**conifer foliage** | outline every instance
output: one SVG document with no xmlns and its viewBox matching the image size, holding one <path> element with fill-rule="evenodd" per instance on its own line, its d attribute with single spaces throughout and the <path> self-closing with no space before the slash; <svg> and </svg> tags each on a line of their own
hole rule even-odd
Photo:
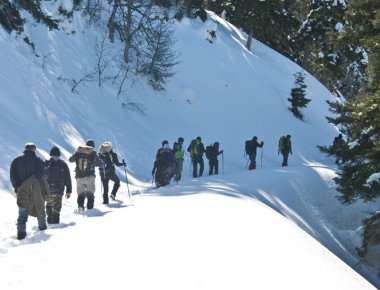
<svg viewBox="0 0 380 290">
<path fill-rule="evenodd" d="M 291 97 L 287 99 L 290 103 L 290 105 L 289 110 L 293 113 L 295 117 L 301 120 L 303 120 L 304 116 L 300 110 L 302 108 L 308 107 L 307 106 L 311 100 L 307 98 L 306 97 L 306 90 L 307 86 L 305 83 L 305 75 L 301 72 L 299 72 L 294 75 L 295 77 L 295 84 L 291 91 Z"/>
</svg>

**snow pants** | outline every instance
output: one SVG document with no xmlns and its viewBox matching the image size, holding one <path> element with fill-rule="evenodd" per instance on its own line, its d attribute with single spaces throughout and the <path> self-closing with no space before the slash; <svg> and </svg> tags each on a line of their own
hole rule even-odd
<svg viewBox="0 0 380 290">
<path fill-rule="evenodd" d="M 203 175 L 204 167 L 204 161 L 202 157 L 194 157 L 192 161 L 193 165 L 193 178 L 200 177 Z M 198 163 L 199 165 L 199 175 L 198 172 Z"/>
<path fill-rule="evenodd" d="M 103 202 L 104 204 L 108 204 L 108 200 L 109 182 L 110 180 L 114 182 L 112 192 L 111 190 L 111 195 L 115 197 L 120 186 L 120 179 L 116 174 L 115 172 L 108 175 L 106 175 L 105 178 L 102 179 L 103 189 Z"/>
<path fill-rule="evenodd" d="M 60 214 L 62 206 L 62 203 L 63 193 L 61 194 L 49 194 L 46 198 L 46 208 L 47 220 L 48 224 L 59 224 L 60 220 Z"/>
<path fill-rule="evenodd" d="M 209 159 L 209 175 L 218 175 L 219 166 L 219 162 L 218 159 Z"/>
<path fill-rule="evenodd" d="M 88 177 L 78 178 L 76 179 L 77 183 L 77 189 L 78 197 L 77 199 L 78 207 L 84 208 L 84 204 L 86 197 L 87 199 L 87 209 L 92 209 L 94 206 L 95 181 L 95 176 L 86 176 Z"/>
</svg>

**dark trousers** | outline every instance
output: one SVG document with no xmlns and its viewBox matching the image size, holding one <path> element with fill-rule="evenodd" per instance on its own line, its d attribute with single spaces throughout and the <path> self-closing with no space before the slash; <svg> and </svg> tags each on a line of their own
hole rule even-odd
<svg viewBox="0 0 380 290">
<path fill-rule="evenodd" d="M 116 173 L 113 173 L 111 174 L 105 178 L 102 179 L 103 189 L 103 201 L 104 203 L 108 203 L 108 199 L 109 183 L 110 180 L 114 182 L 113 187 L 111 194 L 111 195 L 116 196 L 116 194 L 120 186 L 120 180 Z"/>
<path fill-rule="evenodd" d="M 29 214 L 27 209 L 19 207 L 18 217 L 17 222 L 17 230 L 19 234 L 22 233 L 26 233 L 26 222 L 27 224 Z M 42 216 L 37 217 L 39 229 L 41 230 L 45 230 L 47 228 L 46 223 L 46 217 L 44 213 Z"/>
<path fill-rule="evenodd" d="M 183 159 L 176 159 L 175 164 L 175 173 L 174 178 L 176 182 L 179 182 L 181 179 L 183 167 Z"/>
<path fill-rule="evenodd" d="M 200 178 L 203 174 L 204 170 L 204 161 L 202 157 L 194 157 L 192 161 L 193 165 L 193 177 L 195 178 L 199 176 Z M 198 163 L 199 165 L 199 175 L 198 172 Z"/>
<path fill-rule="evenodd" d="M 257 152 L 254 152 L 250 154 L 249 157 L 250 159 L 249 170 L 253 170 L 256 169 L 256 160 Z"/>
<path fill-rule="evenodd" d="M 284 167 L 288 166 L 288 162 L 289 152 L 285 151 L 280 152 L 282 153 L 283 159 L 282 166 Z"/>
<path fill-rule="evenodd" d="M 62 206 L 62 202 L 63 194 L 49 194 L 46 199 L 46 206 L 47 222 L 50 224 L 58 224 L 60 221 L 60 213 Z"/>
<path fill-rule="evenodd" d="M 155 182 L 157 187 L 160 187 L 165 186 L 170 184 L 170 181 L 173 175 L 172 172 L 171 168 L 158 168 L 155 174 Z"/>
<path fill-rule="evenodd" d="M 218 159 L 209 159 L 209 175 L 218 175 L 219 167 L 219 163 Z"/>
<path fill-rule="evenodd" d="M 78 207 L 84 208 L 84 204 L 86 197 L 87 199 L 87 209 L 93 209 L 94 205 L 94 194 L 90 192 L 84 192 L 79 194 L 77 199 Z"/>
</svg>

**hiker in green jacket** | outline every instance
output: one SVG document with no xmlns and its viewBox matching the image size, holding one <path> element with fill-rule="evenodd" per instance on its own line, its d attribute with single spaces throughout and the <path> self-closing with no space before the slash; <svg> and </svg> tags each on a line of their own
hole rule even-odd
<svg viewBox="0 0 380 290">
<path fill-rule="evenodd" d="M 278 147 L 278 154 L 282 153 L 283 159 L 282 166 L 284 167 L 288 166 L 288 160 L 289 154 L 293 154 L 292 150 L 291 135 L 288 135 L 280 137 Z"/>
<path fill-rule="evenodd" d="M 184 139 L 181 137 L 179 137 L 177 142 L 174 143 L 173 149 L 175 157 L 175 173 L 174 180 L 178 183 L 181 179 L 183 167 L 184 156 L 184 152 L 183 145 Z"/>
</svg>

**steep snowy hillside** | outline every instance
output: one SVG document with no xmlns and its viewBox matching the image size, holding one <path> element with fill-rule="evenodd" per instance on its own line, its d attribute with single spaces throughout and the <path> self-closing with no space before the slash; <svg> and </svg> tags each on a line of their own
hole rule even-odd
<svg viewBox="0 0 380 290">
<path fill-rule="evenodd" d="M 2 69 L 0 73 L 0 137 L 2 145 L 0 149 L 0 201 L 4 218 L 1 222 L 0 257 L 11 271 L 23 273 L 32 265 L 22 260 L 28 250 L 41 253 L 39 266 L 46 267 L 45 262 L 56 264 L 60 262 L 50 260 L 49 253 L 58 248 L 64 261 L 59 270 L 70 268 L 70 261 L 64 257 L 68 246 L 73 261 L 82 258 L 73 241 L 80 227 L 86 227 L 85 235 L 93 235 L 90 240 L 80 238 L 83 252 L 86 242 L 101 246 L 100 267 L 113 268 L 112 260 L 117 259 L 123 245 L 127 251 L 120 256 L 127 260 L 133 249 L 140 253 L 151 244 L 145 239 L 159 238 L 159 223 L 154 219 L 163 212 L 152 210 L 157 206 L 169 207 L 164 200 L 150 195 L 172 195 L 174 206 L 182 206 L 178 196 L 211 192 L 231 196 L 243 196 L 263 201 L 293 221 L 375 284 L 374 273 L 359 263 L 354 247 L 360 245 L 360 221 L 372 207 L 360 204 L 344 208 L 334 197 L 335 193 L 331 180 L 335 173 L 327 167 L 332 163 L 317 151 L 316 145 L 330 144 L 337 131 L 324 120 L 329 111 L 325 101 L 333 97 L 317 80 L 307 74 L 308 96 L 312 101 L 304 113 L 305 123 L 295 119 L 288 109 L 288 96 L 294 81 L 293 74 L 303 69 L 259 42 L 254 43 L 253 53 L 246 50 L 243 44 L 245 36 L 230 24 L 212 14 L 206 23 L 185 19 L 175 25 L 176 46 L 180 62 L 175 69 L 176 73 L 164 92 L 156 93 L 141 79 L 134 80 L 126 95 L 116 98 L 117 88 L 107 83 L 100 89 L 95 82 L 87 82 L 77 88 L 78 93 L 72 93 L 69 79 L 79 79 L 95 68 L 95 47 L 101 33 L 94 27 L 88 25 L 83 18 L 76 15 L 72 23 L 66 23 L 63 31 L 50 31 L 29 19 L 27 31 L 35 45 L 35 53 L 21 40 L 0 30 L 0 62 Z M 74 199 L 66 201 L 64 207 L 65 231 L 60 234 L 57 228 L 49 230 L 47 234 L 36 233 L 30 221 L 28 231 L 33 232 L 25 244 L 36 244 L 14 248 L 24 244 L 13 241 L 16 207 L 8 176 L 10 161 L 21 152 L 25 142 L 32 141 L 38 145 L 40 154 L 45 157 L 53 144 L 60 146 L 66 159 L 86 138 L 93 138 L 98 143 L 107 140 L 112 141 L 117 152 L 126 159 L 131 176 L 132 190 L 143 194 L 133 208 L 115 204 L 121 209 L 113 216 L 95 200 L 100 210 L 88 214 L 102 217 L 92 221 L 73 215 Z M 219 141 L 225 152 L 223 176 L 191 181 L 188 156 L 185 165 L 183 183 L 157 192 L 149 189 L 154 155 L 162 140 L 174 141 L 179 136 L 184 137 L 187 145 L 195 136 L 202 136 L 205 144 Z M 244 141 L 255 135 L 265 142 L 263 157 L 263 169 L 252 172 L 245 172 Z M 278 137 L 289 132 L 292 136 L 294 147 L 289 169 L 281 169 L 277 148 Z M 187 223 L 163 227 L 163 234 L 181 234 L 199 208 L 213 206 L 213 200 L 197 199 L 198 204 L 186 209 Z M 309 253 L 314 258 L 323 252 L 340 273 L 347 273 L 347 267 L 323 248 L 316 246 L 316 253 Z M 301 235 L 300 243 L 316 244 L 302 232 L 292 229 L 288 233 L 278 232 L 278 244 L 287 239 L 292 240 L 292 234 Z M 246 231 L 249 220 L 257 222 L 260 216 L 253 213 L 235 219 L 236 223 L 244 222 Z M 16 289 L 25 285 L 22 280 L 17 280 L 10 274 L 3 283 Z M 219 289 L 218 284 L 194 284 L 192 280 L 188 288 Z M 212 44 L 206 40 L 208 27 L 216 28 L 216 41 Z M 145 278 L 129 263 L 126 269 L 137 276 L 135 284 Z M 358 289 L 371 288 L 352 272 L 352 281 L 359 281 Z M 239 238 L 247 238 L 240 232 L 231 232 L 238 239 L 231 242 L 234 247 L 239 247 Z M 277 216 L 267 225 L 281 231 L 274 224 L 287 222 Z M 153 255 L 153 265 L 160 266 L 158 259 L 166 259 L 166 255 Z M 260 206 L 251 208 L 263 213 L 263 220 L 269 212 Z M 85 266 L 98 256 L 85 254 Z M 226 218 L 209 225 L 223 228 Z M 108 281 L 95 272 L 100 286 Z M 142 231 L 157 230 L 156 235 L 142 235 Z M 173 258 L 183 249 L 175 244 Z M 176 240 L 184 245 L 183 252 L 191 241 Z M 169 289 L 186 288 L 174 283 Z M 327 270 L 321 281 L 329 281 Z M 76 278 L 82 268 L 76 264 Z M 122 277 L 123 271 L 117 268 L 116 273 Z M 149 257 L 144 256 L 143 262 L 150 263 Z M 138 270 L 144 271 L 144 264 L 139 264 Z M 155 220 L 154 226 L 148 226 L 150 220 Z M 248 275 L 251 269 L 240 269 Z M 155 275 L 167 273 L 164 268 Z M 254 259 L 254 252 L 249 252 L 249 258 Z M 134 222 L 119 223 L 130 218 Z M 255 238 L 249 235 L 249 240 L 254 244 Z M 302 268 L 302 260 L 294 267 Z M 174 212 L 171 217 L 174 221 L 178 213 Z M 288 243 L 281 252 L 287 253 Z M 67 286 L 77 285 L 66 280 Z M 132 261 L 139 262 L 136 253 Z M 95 195 L 100 196 L 100 185 Z M 216 278 L 217 272 L 211 272 L 212 277 Z M 231 255 L 233 249 L 224 249 Z M 267 235 L 264 230 L 257 235 Z M 258 247 L 266 246 L 264 240 Z M 183 274 L 186 279 L 193 279 L 188 275 Z M 157 289 L 164 289 L 162 282 Z M 169 217 L 161 221 L 167 224 Z M 207 219 L 205 212 L 200 217 Z M 203 223 L 199 219 L 195 225 Z M 191 231 L 199 235 L 203 232 Z M 164 246 L 164 238 L 159 245 Z M 181 263 L 176 258 L 173 263 Z M 113 220 L 117 214 L 118 222 Z M 230 262 L 239 263 L 231 258 Z"/>
</svg>

